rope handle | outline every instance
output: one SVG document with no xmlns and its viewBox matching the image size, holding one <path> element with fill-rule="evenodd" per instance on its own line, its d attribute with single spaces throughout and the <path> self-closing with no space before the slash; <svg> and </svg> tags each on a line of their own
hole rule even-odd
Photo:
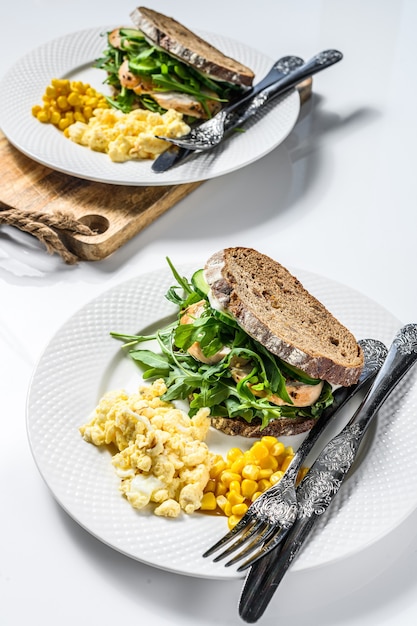
<svg viewBox="0 0 417 626">
<path fill-rule="evenodd" d="M 77 263 L 80 259 L 66 247 L 60 237 L 60 231 L 64 231 L 76 234 L 92 236 L 95 232 L 72 216 L 65 215 L 57 211 L 52 214 L 40 212 L 29 212 L 11 208 L 0 204 L 0 225 L 3 224 L 13 226 L 34 236 L 45 245 L 46 249 L 49 254 L 59 254 L 66 264 L 73 265 Z"/>
</svg>

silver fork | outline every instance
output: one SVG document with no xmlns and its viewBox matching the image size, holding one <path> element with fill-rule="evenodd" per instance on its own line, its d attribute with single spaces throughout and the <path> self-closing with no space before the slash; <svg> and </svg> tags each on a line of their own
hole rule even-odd
<svg viewBox="0 0 417 626">
<path fill-rule="evenodd" d="M 364 367 L 359 380 L 357 384 L 348 388 L 342 387 L 334 391 L 334 402 L 322 415 L 299 448 L 281 480 L 255 500 L 249 508 L 247 512 L 233 529 L 204 553 L 205 557 L 209 556 L 234 540 L 232 544 L 221 553 L 215 557 L 213 561 L 218 561 L 239 550 L 225 565 L 230 566 L 252 554 L 237 570 L 242 571 L 251 566 L 258 558 L 278 545 L 284 538 L 297 519 L 298 509 L 296 490 L 297 475 L 304 460 L 320 436 L 335 416 L 346 403 L 374 378 L 384 362 L 387 352 L 385 345 L 377 340 L 369 339 L 359 341 L 364 353 Z"/>
<path fill-rule="evenodd" d="M 224 115 L 224 134 L 226 138 L 233 130 L 243 125 L 247 120 L 255 115 L 267 102 L 271 102 L 274 98 L 275 83 L 289 73 L 293 71 L 298 67 L 304 64 L 303 59 L 295 56 L 286 56 L 276 61 L 266 76 L 257 84 L 237 101 L 233 103 L 240 106 Z M 198 151 L 171 145 L 168 149 L 161 154 L 152 164 L 152 170 L 157 173 L 165 172 L 173 166 L 178 164 L 184 160 L 191 154 Z"/>
<path fill-rule="evenodd" d="M 255 563 L 246 578 L 239 605 L 239 614 L 245 622 L 254 623 L 261 617 L 287 571 L 320 520 L 332 504 L 355 460 L 362 440 L 374 418 L 383 404 L 409 370 L 417 363 L 417 324 L 407 324 L 397 332 L 386 358 L 375 380 L 361 404 L 342 431 L 327 444 L 298 488 L 299 510 L 297 521 L 286 537 L 284 544 L 273 551 L 266 554 Z"/>
<path fill-rule="evenodd" d="M 341 60 L 343 56 L 338 50 L 326 50 L 316 55 L 308 62 L 301 65 L 302 60 L 297 57 L 286 57 L 276 62 L 271 71 L 276 68 L 280 74 L 285 73 L 284 77 L 277 80 L 272 77 L 269 82 L 264 79 L 259 83 L 241 99 L 223 108 L 219 113 L 209 120 L 192 129 L 187 135 L 179 138 L 172 138 L 161 136 L 156 137 L 162 139 L 182 148 L 202 151 L 211 149 L 219 144 L 224 136 L 226 123 L 228 116 L 245 103 L 254 99 L 259 92 L 276 82 L 274 92 L 274 97 L 289 90 L 303 80 L 319 72 Z"/>
</svg>

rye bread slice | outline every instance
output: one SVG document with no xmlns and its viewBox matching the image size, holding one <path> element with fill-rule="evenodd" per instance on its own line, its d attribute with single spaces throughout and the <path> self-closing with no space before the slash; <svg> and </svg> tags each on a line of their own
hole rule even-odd
<svg viewBox="0 0 417 626">
<path fill-rule="evenodd" d="M 205 265 L 205 277 L 215 301 L 235 318 L 243 329 L 272 353 L 315 378 L 320 378 L 336 385 L 349 386 L 357 382 L 363 367 L 363 352 L 352 333 L 344 326 L 312 295 L 304 288 L 300 281 L 279 263 L 251 248 L 237 247 L 222 250 L 212 256 Z"/>
<path fill-rule="evenodd" d="M 260 438 L 264 436 L 272 436 L 278 438 L 286 436 L 294 436 L 311 430 L 316 420 L 302 417 L 296 418 L 284 418 L 271 420 L 265 428 L 261 430 L 261 424 L 260 420 L 255 420 L 251 423 L 246 422 L 243 418 L 239 418 L 211 417 L 211 424 L 212 426 L 225 434 L 233 436 L 240 436 L 250 438 Z"/>
<path fill-rule="evenodd" d="M 138 7 L 130 15 L 133 23 L 149 40 L 179 59 L 185 62 L 214 79 L 227 82 L 249 88 L 253 83 L 254 75 L 253 71 L 238 61 L 227 56 L 203 39 L 172 18 L 145 7 Z"/>
</svg>

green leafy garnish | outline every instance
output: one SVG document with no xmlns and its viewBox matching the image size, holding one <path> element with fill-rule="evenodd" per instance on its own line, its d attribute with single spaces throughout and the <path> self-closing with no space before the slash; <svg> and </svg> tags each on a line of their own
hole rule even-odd
<svg viewBox="0 0 417 626">
<path fill-rule="evenodd" d="M 319 417 L 323 410 L 333 402 L 331 385 L 325 382 L 318 401 L 312 406 L 295 408 L 287 391 L 286 382 L 288 378 L 308 384 L 315 385 L 321 381 L 309 377 L 302 371 L 285 363 L 253 339 L 229 317 L 211 308 L 207 296 L 203 297 L 201 281 L 197 292 L 192 282 L 179 274 L 169 259 L 167 260 L 176 282 L 164 296 L 178 307 L 178 315 L 175 321 L 151 335 L 131 335 L 115 332 L 110 334 L 123 342 L 130 357 L 142 368 L 144 380 L 163 378 L 168 389 L 162 398 L 167 401 L 189 400 L 191 418 L 202 407 L 210 407 L 210 414 L 217 417 L 242 418 L 249 422 L 261 420 L 263 429 L 273 419 L 302 417 L 311 419 Z M 207 363 L 197 360 L 187 350 L 196 343 L 207 360 L 220 353 L 220 361 Z M 198 316 L 187 311 L 190 323 L 180 323 L 185 309 L 199 302 Z M 237 383 L 232 375 L 237 363 L 244 364 L 245 368 Z M 156 341 L 158 346 L 157 352 L 139 346 L 142 342 Z M 268 399 L 271 395 L 278 396 L 288 404 L 281 406 L 271 403 Z"/>
<path fill-rule="evenodd" d="M 223 81 L 214 80 L 190 66 L 176 59 L 157 46 L 150 44 L 139 30 L 123 28 L 119 30 L 120 36 L 120 47 L 114 47 L 108 38 L 108 45 L 101 57 L 95 61 L 95 67 L 106 71 L 107 77 L 104 82 L 113 88 L 115 95 L 108 98 L 109 104 L 127 113 L 138 105 L 153 111 L 162 113 L 166 110 L 156 102 L 150 94 L 137 95 L 133 91 L 122 86 L 119 77 L 119 69 L 122 63 L 127 59 L 129 70 L 134 74 L 145 79 L 151 86 L 153 92 L 164 92 L 173 91 L 191 95 L 201 104 L 209 117 L 210 113 L 207 103 L 208 100 L 227 102 L 243 90 L 239 87 Z"/>
</svg>

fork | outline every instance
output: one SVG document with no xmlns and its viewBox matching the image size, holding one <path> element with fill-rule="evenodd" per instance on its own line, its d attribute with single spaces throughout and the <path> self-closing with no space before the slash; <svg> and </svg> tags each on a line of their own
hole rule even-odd
<svg viewBox="0 0 417 626">
<path fill-rule="evenodd" d="M 239 107 L 228 113 L 224 119 L 224 130 L 225 136 L 229 135 L 233 129 L 241 126 L 246 120 L 255 115 L 264 104 L 273 100 L 275 83 L 291 72 L 304 64 L 304 60 L 295 56 L 286 56 L 276 61 L 266 76 L 250 90 L 243 95 L 240 99 L 232 104 L 239 103 Z M 159 173 L 164 172 L 183 161 L 191 154 L 198 151 L 171 145 L 171 147 L 159 155 L 152 165 L 152 171 Z"/>
<path fill-rule="evenodd" d="M 267 553 L 255 563 L 246 577 L 239 604 L 239 614 L 245 622 L 254 623 L 261 617 L 285 574 L 309 537 L 315 526 L 329 508 L 347 476 L 356 458 L 360 444 L 372 421 L 385 401 L 405 375 L 417 362 L 417 324 L 407 324 L 397 332 L 384 362 L 373 383 L 359 407 L 342 431 L 327 444 L 298 488 L 299 510 L 297 521 L 288 534 L 283 545 L 278 547 L 275 551 Z"/>
<path fill-rule="evenodd" d="M 280 481 L 266 491 L 253 502 L 246 513 L 234 528 L 204 553 L 204 558 L 211 555 L 234 539 L 233 543 L 213 559 L 217 562 L 242 548 L 225 566 L 233 565 L 250 554 L 255 553 L 239 567 L 237 571 L 242 571 L 248 568 L 262 556 L 278 545 L 285 537 L 297 519 L 298 507 L 296 492 L 296 482 L 299 470 L 304 460 L 324 430 L 345 404 L 374 378 L 381 367 L 387 354 L 387 350 L 384 344 L 377 340 L 371 339 L 367 339 L 359 341 L 364 353 L 364 367 L 357 384 L 350 387 L 341 387 L 334 392 L 334 402 L 323 413 L 299 448 Z"/>
<path fill-rule="evenodd" d="M 202 151 L 214 148 L 221 142 L 224 136 L 226 123 L 230 114 L 247 102 L 254 99 L 256 95 L 266 87 L 275 83 L 274 97 L 280 93 L 286 92 L 303 80 L 334 64 L 343 58 L 342 53 L 336 50 L 326 50 L 316 55 L 306 63 L 301 65 L 299 57 L 286 57 L 276 62 L 271 71 L 275 68 L 282 74 L 284 70 L 285 75 L 277 80 L 273 76 L 267 81 L 269 75 L 242 98 L 225 107 L 216 115 L 209 120 L 192 129 L 188 134 L 178 138 L 171 138 L 163 136 L 157 136 L 158 139 L 162 139 L 182 148 Z M 260 106 L 264 103 L 260 101 Z"/>
</svg>

